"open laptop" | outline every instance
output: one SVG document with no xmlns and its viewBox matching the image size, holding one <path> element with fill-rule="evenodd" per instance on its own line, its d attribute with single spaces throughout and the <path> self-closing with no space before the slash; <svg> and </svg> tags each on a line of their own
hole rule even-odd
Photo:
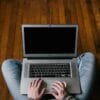
<svg viewBox="0 0 100 100">
<path fill-rule="evenodd" d="M 23 48 L 23 52 L 24 56 L 22 66 L 21 85 L 20 90 L 22 95 L 23 94 L 27 94 L 28 84 L 29 86 L 30 82 L 34 80 L 39 78 L 43 79 L 46 84 L 47 84 L 47 88 L 46 93 L 48 93 L 52 92 L 51 87 L 51 83 L 57 80 L 67 82 L 68 92 L 73 94 L 80 93 L 80 85 L 78 69 L 77 65 L 77 61 L 75 58 L 77 55 L 77 48 L 78 30 L 78 25 L 22 25 L 22 32 Z"/>
</svg>

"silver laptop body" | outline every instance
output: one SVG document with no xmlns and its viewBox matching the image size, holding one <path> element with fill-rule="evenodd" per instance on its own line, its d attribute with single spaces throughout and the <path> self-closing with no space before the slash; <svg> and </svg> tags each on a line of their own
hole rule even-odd
<svg viewBox="0 0 100 100">
<path fill-rule="evenodd" d="M 57 80 L 61 81 L 65 81 L 67 84 L 69 94 L 70 93 L 74 94 L 78 94 L 81 92 L 80 85 L 79 75 L 78 70 L 77 59 L 75 58 L 77 55 L 77 48 L 78 30 L 78 25 L 22 25 L 22 31 L 23 49 L 24 56 L 23 60 L 22 65 L 21 82 L 20 89 L 21 94 L 27 94 L 28 84 L 29 86 L 30 82 L 34 80 L 39 78 L 43 79 L 46 84 L 47 84 L 47 88 L 46 93 L 50 93 L 52 91 L 50 87 L 51 87 L 51 83 L 52 83 Z M 68 63 L 70 64 L 70 71 L 71 69 L 70 77 L 65 77 L 63 74 L 62 77 L 30 77 L 30 65 L 33 64 L 33 65 L 36 64 L 65 64 Z"/>
</svg>

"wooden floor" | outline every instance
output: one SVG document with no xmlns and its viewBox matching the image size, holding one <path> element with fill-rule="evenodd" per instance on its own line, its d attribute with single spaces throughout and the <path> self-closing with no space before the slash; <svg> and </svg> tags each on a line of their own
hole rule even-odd
<svg viewBox="0 0 100 100">
<path fill-rule="evenodd" d="M 22 50 L 21 31 L 21 25 L 24 24 L 78 24 L 79 26 L 79 31 L 78 54 L 88 51 L 92 52 L 96 55 L 97 63 L 96 67 L 97 71 L 97 75 L 94 88 L 93 87 L 93 92 L 92 99 L 95 100 L 100 100 L 99 98 L 100 93 L 99 91 L 100 85 L 99 87 L 100 79 L 99 80 L 100 72 L 100 0 L 0 0 L 0 64 L 1 62 L 1 65 L 4 60 L 9 58 L 22 59 Z M 4 80 L 0 71 L 0 100 L 12 100 L 12 98 L 7 88 Z"/>
</svg>

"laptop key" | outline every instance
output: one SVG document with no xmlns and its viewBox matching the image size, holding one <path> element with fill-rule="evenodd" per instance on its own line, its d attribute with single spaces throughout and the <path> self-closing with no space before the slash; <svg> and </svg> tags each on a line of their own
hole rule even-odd
<svg viewBox="0 0 100 100">
<path fill-rule="evenodd" d="M 66 64 L 30 64 L 29 75 L 30 78 L 35 77 L 71 77 L 70 64 L 68 63 Z"/>
</svg>

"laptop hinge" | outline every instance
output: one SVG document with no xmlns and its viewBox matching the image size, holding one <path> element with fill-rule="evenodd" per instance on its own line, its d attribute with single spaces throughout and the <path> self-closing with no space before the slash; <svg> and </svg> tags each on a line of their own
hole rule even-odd
<svg viewBox="0 0 100 100">
<path fill-rule="evenodd" d="M 27 57 L 27 59 L 72 59 L 74 57 Z"/>
</svg>

